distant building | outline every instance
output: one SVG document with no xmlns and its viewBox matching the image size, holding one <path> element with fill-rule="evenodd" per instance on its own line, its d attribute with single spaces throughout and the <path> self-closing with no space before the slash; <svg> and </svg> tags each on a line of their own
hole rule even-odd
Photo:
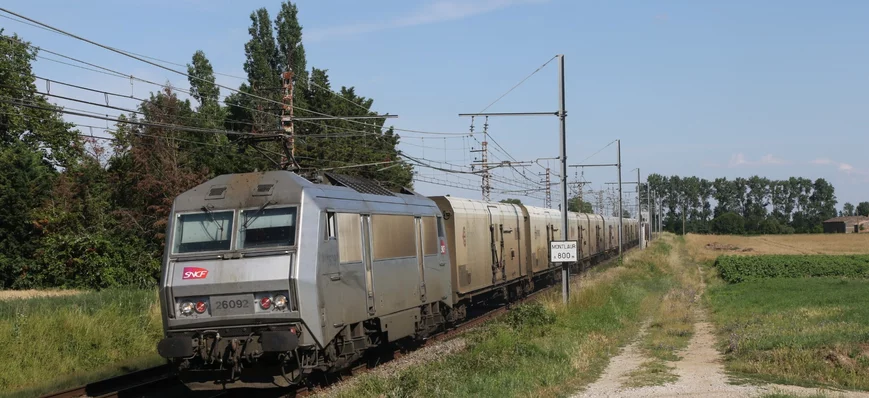
<svg viewBox="0 0 869 398">
<path fill-rule="evenodd" d="M 823 222 L 824 233 L 869 233 L 869 217 L 861 216 L 848 216 L 844 217 L 838 217 L 827 220 Z"/>
</svg>

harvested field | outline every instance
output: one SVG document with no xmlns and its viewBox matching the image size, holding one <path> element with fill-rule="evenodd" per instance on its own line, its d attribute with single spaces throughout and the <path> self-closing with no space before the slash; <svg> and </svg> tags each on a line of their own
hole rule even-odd
<svg viewBox="0 0 869 398">
<path fill-rule="evenodd" d="M 815 234 L 781 235 L 742 236 L 726 235 L 704 235 L 688 234 L 686 240 L 694 258 L 701 262 L 713 260 L 720 255 L 804 254 L 869 254 L 869 234 Z"/>
<path fill-rule="evenodd" d="M 19 299 L 25 299 L 41 297 L 51 297 L 60 296 L 77 295 L 82 293 L 82 291 L 76 290 L 0 290 L 0 301 Z"/>
</svg>

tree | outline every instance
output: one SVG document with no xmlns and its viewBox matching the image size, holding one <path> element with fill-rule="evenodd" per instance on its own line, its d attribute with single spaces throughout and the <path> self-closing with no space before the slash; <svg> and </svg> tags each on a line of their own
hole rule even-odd
<svg viewBox="0 0 869 398">
<path fill-rule="evenodd" d="M 856 210 L 856 215 L 863 216 L 869 216 L 869 202 L 861 202 L 857 205 Z"/>
<path fill-rule="evenodd" d="M 510 198 L 506 198 L 508 199 L 503 199 L 498 202 L 502 203 L 509 204 L 521 205 L 522 203 L 520 199 Z"/>
<path fill-rule="evenodd" d="M 585 213 L 593 213 L 593 211 L 591 203 L 584 201 L 578 196 L 574 196 L 568 200 L 568 211 L 572 212 Z"/>
<path fill-rule="evenodd" d="M 719 234 L 743 234 L 745 230 L 744 226 L 745 222 L 744 218 L 740 215 L 734 212 L 727 212 L 713 219 L 712 224 L 712 232 Z"/>
<path fill-rule="evenodd" d="M 847 202 L 843 205 L 842 216 L 853 216 L 856 214 L 855 211 L 855 207 L 852 203 Z"/>
<path fill-rule="evenodd" d="M 20 143 L 30 150 L 36 152 L 53 167 L 65 167 L 76 162 L 83 155 L 83 145 L 78 133 L 73 124 L 64 121 L 58 108 L 53 105 L 43 96 L 36 93 L 35 79 L 31 65 L 37 54 L 37 50 L 28 43 L 21 40 L 17 35 L 5 36 L 0 28 L 0 97 L 15 100 L 0 102 L 0 146 L 8 146 Z"/>
</svg>

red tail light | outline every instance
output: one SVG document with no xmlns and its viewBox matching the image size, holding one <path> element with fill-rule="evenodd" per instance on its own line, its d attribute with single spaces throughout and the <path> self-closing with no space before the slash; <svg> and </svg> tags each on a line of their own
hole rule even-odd
<svg viewBox="0 0 869 398">
<path fill-rule="evenodd" d="M 201 301 L 200 301 L 195 304 L 195 311 L 200 314 L 204 313 L 205 312 L 207 308 L 207 304 L 205 302 Z"/>
<path fill-rule="evenodd" d="M 272 304 L 271 299 L 268 297 L 263 297 L 260 301 L 260 306 L 262 309 L 266 309 L 266 310 L 270 308 Z"/>
</svg>

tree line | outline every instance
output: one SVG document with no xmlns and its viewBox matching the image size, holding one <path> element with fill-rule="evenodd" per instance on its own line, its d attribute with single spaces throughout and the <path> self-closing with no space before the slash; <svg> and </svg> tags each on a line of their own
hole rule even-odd
<svg viewBox="0 0 869 398">
<path fill-rule="evenodd" d="M 32 65 L 38 50 L 17 35 L 6 35 L 0 29 L 0 288 L 153 286 L 158 278 L 168 216 L 175 196 L 218 174 L 273 170 L 289 159 L 280 141 L 266 138 L 281 130 L 282 73 L 290 66 L 295 73 L 295 118 L 327 115 L 371 116 L 372 99 L 359 96 L 352 86 L 332 92 L 327 69 L 307 68 L 297 7 L 290 2 L 283 2 L 274 20 L 263 7 L 250 14 L 249 41 L 244 45 L 246 81 L 238 87 L 238 92 L 220 92 L 211 63 L 201 50 L 194 53 L 188 66 L 190 99 L 182 99 L 175 88 L 168 86 L 155 90 L 131 112 L 125 113 L 111 131 L 110 141 L 83 136 L 78 128 L 62 119 L 62 110 L 38 92 Z M 366 177 L 391 187 L 411 187 L 412 167 L 400 159 L 396 146 L 401 138 L 390 129 L 383 129 L 384 119 L 365 119 L 364 123 L 333 119 L 294 123 L 296 134 L 295 159 L 302 171 L 340 169 L 340 173 Z M 216 130 L 229 130 L 253 135 L 215 134 Z"/>
<path fill-rule="evenodd" d="M 725 178 L 710 180 L 694 177 L 666 176 L 651 174 L 647 181 L 648 186 L 661 202 L 664 210 L 663 224 L 665 230 L 676 233 L 689 233 L 760 234 L 816 233 L 823 232 L 823 221 L 837 216 L 835 191 L 833 186 L 823 178 L 813 180 L 794 176 L 785 180 L 773 180 L 757 176 L 729 180 Z M 641 190 L 643 202 L 647 191 L 645 187 Z M 865 203 L 866 211 L 869 216 L 869 203 Z"/>
</svg>

